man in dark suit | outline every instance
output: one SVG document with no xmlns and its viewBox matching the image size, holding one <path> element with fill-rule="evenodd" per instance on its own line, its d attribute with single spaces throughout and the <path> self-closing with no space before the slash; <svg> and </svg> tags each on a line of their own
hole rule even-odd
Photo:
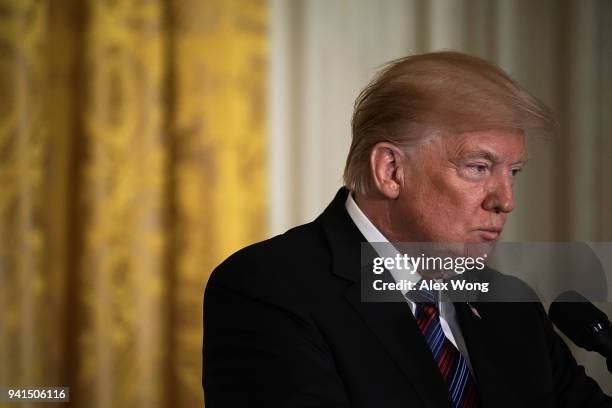
<svg viewBox="0 0 612 408">
<path fill-rule="evenodd" d="M 506 218 L 514 207 L 512 185 L 525 160 L 524 136 L 530 130 L 554 131 L 555 125 L 549 110 L 491 63 L 457 53 L 432 53 L 393 61 L 358 97 L 353 118 L 353 137 L 345 171 L 345 184 L 322 215 L 312 222 L 237 252 L 219 266 L 208 281 L 205 298 L 203 383 L 207 407 L 558 407 L 612 407 L 612 401 L 584 372 L 553 328 L 539 302 L 488 302 L 484 293 L 476 302 L 444 302 L 432 291 L 428 299 L 399 296 L 400 302 L 366 302 L 362 297 L 362 243 L 399 242 L 463 243 L 493 246 L 501 234 Z M 473 273 L 471 281 L 485 281 L 530 291 L 519 282 L 489 269 Z M 422 279 L 440 279 L 419 268 L 414 275 Z M 383 275 L 389 283 L 398 278 L 387 270 Z M 367 259 L 378 250 L 365 250 Z"/>
</svg>

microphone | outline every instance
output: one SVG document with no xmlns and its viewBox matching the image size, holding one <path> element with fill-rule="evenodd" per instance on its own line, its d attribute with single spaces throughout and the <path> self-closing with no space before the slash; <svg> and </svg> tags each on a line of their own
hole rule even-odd
<svg viewBox="0 0 612 408">
<path fill-rule="evenodd" d="M 608 370 L 612 373 L 612 325 L 607 316 L 584 297 L 575 291 L 567 291 L 557 297 L 551 305 L 549 309 L 549 316 L 552 322 L 573 342 L 578 346 L 587 350 L 597 352 L 607 359 Z"/>
</svg>

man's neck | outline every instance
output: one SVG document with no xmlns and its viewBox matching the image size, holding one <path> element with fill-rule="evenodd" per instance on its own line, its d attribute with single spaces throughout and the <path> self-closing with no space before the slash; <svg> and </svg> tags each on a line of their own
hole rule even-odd
<svg viewBox="0 0 612 408">
<path fill-rule="evenodd" d="M 398 237 L 394 236 L 393 232 L 389 208 L 389 199 L 378 199 L 366 196 L 355 192 L 353 196 L 354 201 L 364 214 L 377 229 L 390 241 L 399 241 Z"/>
</svg>

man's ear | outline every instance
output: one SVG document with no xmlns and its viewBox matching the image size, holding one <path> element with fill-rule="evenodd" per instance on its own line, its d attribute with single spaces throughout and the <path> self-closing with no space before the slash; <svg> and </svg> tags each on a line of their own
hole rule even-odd
<svg viewBox="0 0 612 408">
<path fill-rule="evenodd" d="M 403 163 L 405 156 L 402 150 L 393 144 L 385 142 L 380 142 L 373 147 L 370 154 L 370 167 L 372 178 L 374 188 L 385 197 L 391 199 L 398 198 L 403 178 Z"/>
</svg>

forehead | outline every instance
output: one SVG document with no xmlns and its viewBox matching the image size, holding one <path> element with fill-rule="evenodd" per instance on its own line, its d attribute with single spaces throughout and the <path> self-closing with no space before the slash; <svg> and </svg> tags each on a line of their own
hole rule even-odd
<svg viewBox="0 0 612 408">
<path fill-rule="evenodd" d="M 522 161 L 526 160 L 526 150 L 524 136 L 523 132 L 504 130 L 487 130 L 485 131 L 467 132 L 446 137 L 442 142 L 445 151 L 450 155 L 454 157 L 465 157 L 474 156 L 491 158 L 497 161 Z"/>
</svg>

